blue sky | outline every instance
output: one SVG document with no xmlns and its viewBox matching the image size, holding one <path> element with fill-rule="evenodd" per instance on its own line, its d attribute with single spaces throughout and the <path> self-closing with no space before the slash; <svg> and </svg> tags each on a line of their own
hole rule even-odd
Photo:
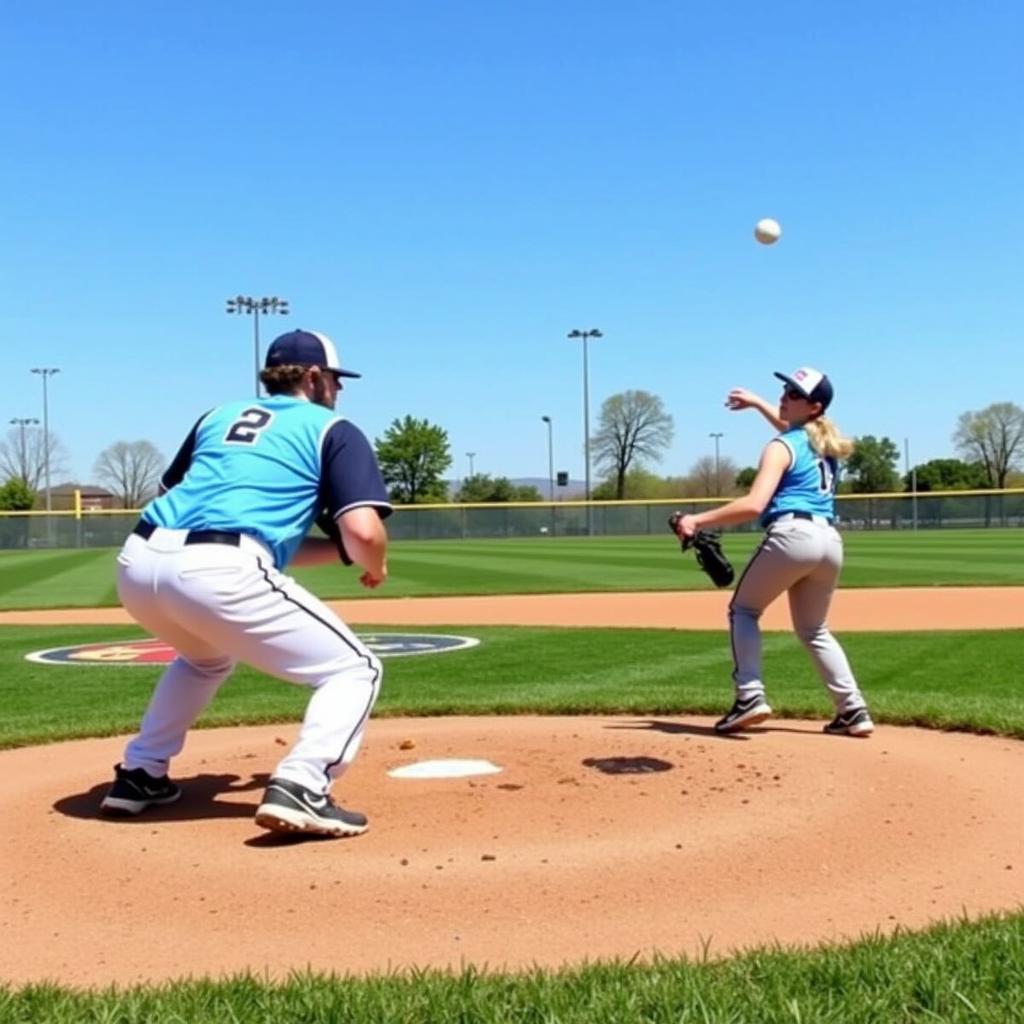
<svg viewBox="0 0 1024 1024">
<path fill-rule="evenodd" d="M 458 477 L 474 451 L 476 471 L 514 477 L 547 475 L 547 414 L 553 417 L 554 467 L 583 478 L 583 352 L 566 332 L 599 327 L 605 337 L 589 344 L 591 420 L 609 395 L 631 388 L 657 393 L 676 420 L 676 441 L 657 471 L 683 474 L 722 431 L 721 455 L 752 465 L 767 435 L 762 420 L 723 409 L 730 386 L 777 394 L 773 371 L 817 364 L 836 382 L 834 417 L 846 433 L 909 438 L 913 462 L 949 455 L 958 414 L 999 401 L 1023 402 L 1024 8 L 1019 2 L 697 3 L 500 2 L 72 4 L 7 5 L 0 24 L 3 147 L 0 151 L 0 346 L 8 376 L 0 418 L 42 416 L 42 387 L 31 366 L 60 367 L 49 383 L 50 426 L 70 450 L 73 476 L 87 480 L 98 452 L 115 441 L 149 439 L 169 458 L 200 412 L 252 391 L 253 321 L 224 314 L 224 299 L 239 294 L 287 297 L 293 315 L 262 323 L 263 339 L 297 325 L 330 333 L 347 364 L 365 374 L 346 388 L 340 409 L 374 439 L 398 416 L 422 416 L 448 430 Z M 764 215 L 782 222 L 784 238 L 771 249 L 754 243 L 751 228 Z"/>
</svg>

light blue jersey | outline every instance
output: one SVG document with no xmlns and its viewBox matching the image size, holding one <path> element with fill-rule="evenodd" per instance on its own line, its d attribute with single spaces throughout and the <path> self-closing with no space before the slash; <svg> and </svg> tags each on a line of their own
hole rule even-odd
<svg viewBox="0 0 1024 1024">
<path fill-rule="evenodd" d="M 225 404 L 205 415 L 197 423 L 161 481 L 166 491 L 143 510 L 142 519 L 160 527 L 245 533 L 257 538 L 271 550 L 277 569 L 284 568 L 322 510 L 334 518 L 350 508 L 364 505 L 375 506 L 383 519 L 392 511 L 372 447 L 358 428 L 321 405 L 291 396 L 280 395 Z"/>
<path fill-rule="evenodd" d="M 765 527 L 781 514 L 797 512 L 834 519 L 834 498 L 840 475 L 840 465 L 834 457 L 819 455 L 812 446 L 804 427 L 794 427 L 778 435 L 775 440 L 785 445 L 791 454 L 790 466 L 784 473 L 772 498 L 761 517 L 761 525 Z"/>
</svg>

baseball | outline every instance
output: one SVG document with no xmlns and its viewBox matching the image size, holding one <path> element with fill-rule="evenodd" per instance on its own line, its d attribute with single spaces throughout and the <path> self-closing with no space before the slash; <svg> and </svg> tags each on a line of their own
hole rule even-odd
<svg viewBox="0 0 1024 1024">
<path fill-rule="evenodd" d="M 757 241 L 768 246 L 778 241 L 781 236 L 782 230 L 780 225 L 776 220 L 769 218 L 765 218 L 758 221 L 754 230 L 754 235 Z"/>
</svg>

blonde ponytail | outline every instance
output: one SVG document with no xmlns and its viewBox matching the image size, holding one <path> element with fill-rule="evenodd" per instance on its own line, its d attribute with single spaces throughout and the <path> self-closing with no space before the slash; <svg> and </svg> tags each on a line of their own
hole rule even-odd
<svg viewBox="0 0 1024 1024">
<path fill-rule="evenodd" d="M 844 460 L 848 458 L 853 451 L 854 447 L 853 441 L 842 436 L 836 424 L 823 415 L 805 423 L 804 428 L 808 435 L 811 446 L 819 455 Z"/>
</svg>

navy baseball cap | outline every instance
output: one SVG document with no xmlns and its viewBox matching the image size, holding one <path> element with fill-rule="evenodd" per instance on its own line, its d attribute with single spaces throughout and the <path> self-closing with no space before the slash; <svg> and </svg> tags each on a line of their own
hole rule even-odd
<svg viewBox="0 0 1024 1024">
<path fill-rule="evenodd" d="M 332 341 L 323 333 L 298 329 L 277 337 L 271 344 L 266 355 L 265 368 L 289 365 L 306 366 L 317 366 L 340 377 L 359 378 L 362 374 L 349 370 L 341 369 L 336 349 Z"/>
<path fill-rule="evenodd" d="M 823 412 L 833 400 L 833 387 L 830 381 L 824 373 L 812 367 L 801 367 L 789 375 L 778 372 L 774 372 L 775 376 L 797 391 L 804 395 L 807 400 L 821 404 Z"/>
</svg>

